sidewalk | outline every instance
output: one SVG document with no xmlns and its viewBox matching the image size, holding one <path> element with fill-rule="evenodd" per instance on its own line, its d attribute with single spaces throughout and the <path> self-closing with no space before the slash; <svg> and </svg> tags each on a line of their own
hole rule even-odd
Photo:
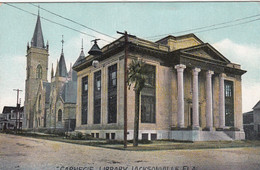
<svg viewBox="0 0 260 170">
<path fill-rule="evenodd" d="M 190 150 L 197 149 L 209 149 L 228 148 L 251 147 L 259 147 L 260 145 L 260 141 L 217 141 L 197 142 L 180 142 L 169 140 L 164 140 L 150 141 L 142 143 L 140 142 L 138 147 L 133 147 L 133 143 L 128 143 L 127 148 L 123 148 L 123 142 L 121 141 L 110 140 L 98 139 L 93 138 L 93 139 L 86 140 L 82 140 L 68 139 L 64 136 L 60 136 L 52 134 L 47 134 L 39 132 L 27 132 L 22 134 L 18 134 L 16 135 L 22 136 L 47 140 L 57 141 L 62 142 L 75 144 L 82 145 L 94 146 L 99 147 L 119 150 L 138 151 L 145 151 L 168 150 L 173 150 L 186 149 Z"/>
</svg>

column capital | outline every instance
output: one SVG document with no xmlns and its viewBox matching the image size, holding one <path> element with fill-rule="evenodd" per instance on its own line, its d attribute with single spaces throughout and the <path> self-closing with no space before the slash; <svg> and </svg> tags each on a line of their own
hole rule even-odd
<svg viewBox="0 0 260 170">
<path fill-rule="evenodd" d="M 195 74 L 199 73 L 201 70 L 200 68 L 194 67 L 196 68 L 192 69 L 192 73 Z"/>
<path fill-rule="evenodd" d="M 208 70 L 206 73 L 206 75 L 211 77 L 214 73 L 214 71 Z"/>
<path fill-rule="evenodd" d="M 222 78 L 226 77 L 226 74 L 225 73 L 221 73 L 220 72 L 219 77 Z"/>
<path fill-rule="evenodd" d="M 183 71 L 186 67 L 186 65 L 182 64 L 177 64 L 179 65 L 175 65 L 175 69 L 177 69 L 177 71 Z"/>
</svg>

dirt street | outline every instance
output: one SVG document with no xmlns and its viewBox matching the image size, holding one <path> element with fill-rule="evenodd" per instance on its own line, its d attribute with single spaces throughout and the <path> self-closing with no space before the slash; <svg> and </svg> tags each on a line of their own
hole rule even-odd
<svg viewBox="0 0 260 170">
<path fill-rule="evenodd" d="M 243 148 L 221 149 L 186 150 L 156 151 L 125 151 L 78 145 L 38 139 L 22 137 L 12 135 L 0 134 L 0 169 L 22 169 L 26 170 L 33 169 L 40 170 L 44 169 L 81 170 L 160 170 L 190 169 L 221 169 L 225 170 L 230 169 L 238 170 L 247 169 L 260 169 L 260 147 L 254 148 Z"/>
</svg>

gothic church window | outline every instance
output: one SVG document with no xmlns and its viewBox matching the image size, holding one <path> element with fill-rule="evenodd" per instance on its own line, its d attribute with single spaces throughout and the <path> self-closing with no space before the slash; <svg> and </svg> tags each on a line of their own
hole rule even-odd
<svg viewBox="0 0 260 170">
<path fill-rule="evenodd" d="M 81 124 L 87 124 L 88 108 L 88 76 L 86 76 L 82 78 L 82 107 L 81 120 Z"/>
<path fill-rule="evenodd" d="M 113 66 L 108 67 L 108 123 L 116 123 L 117 121 L 117 64 L 111 65 Z"/>
<path fill-rule="evenodd" d="M 94 73 L 94 124 L 100 124 L 101 120 L 101 71 L 98 71 Z"/>
<path fill-rule="evenodd" d="M 38 106 L 38 110 L 40 114 L 41 111 L 41 94 L 39 97 Z"/>
<path fill-rule="evenodd" d="M 38 65 L 36 71 L 36 77 L 37 79 L 41 79 L 42 77 L 42 69 L 41 65 Z"/>
<path fill-rule="evenodd" d="M 60 108 L 58 111 L 58 121 L 62 121 L 62 110 Z"/>
<path fill-rule="evenodd" d="M 233 83 L 234 82 L 230 81 L 225 80 L 224 82 L 225 90 L 225 122 L 226 126 L 234 126 L 234 98 L 233 87 Z"/>
<path fill-rule="evenodd" d="M 156 80 L 155 74 L 156 70 L 155 66 L 150 65 L 146 65 L 146 66 L 149 71 L 148 77 L 146 81 L 146 85 L 141 92 L 141 123 L 155 123 L 156 112 L 155 107 L 155 88 L 156 90 L 155 83 L 155 78 Z"/>
</svg>

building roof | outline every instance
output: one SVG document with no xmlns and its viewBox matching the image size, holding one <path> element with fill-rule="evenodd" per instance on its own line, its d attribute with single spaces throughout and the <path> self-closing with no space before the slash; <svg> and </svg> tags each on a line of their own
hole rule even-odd
<svg viewBox="0 0 260 170">
<path fill-rule="evenodd" d="M 253 114 L 253 111 L 251 111 L 243 113 L 243 115 L 248 115 Z"/>
<path fill-rule="evenodd" d="M 7 113 L 11 113 L 12 110 L 16 110 L 17 108 L 18 107 L 10 106 L 4 106 L 2 113 L 4 114 Z M 24 109 L 24 107 L 20 107 L 20 111 L 23 111 Z"/>
<path fill-rule="evenodd" d="M 31 45 L 32 47 L 41 48 L 45 48 L 44 43 L 43 35 L 42 31 L 40 18 L 39 13 L 37 19 L 37 20 L 33 36 L 31 41 Z"/>
<path fill-rule="evenodd" d="M 178 40 L 192 37 L 193 38 L 194 38 L 199 42 L 202 44 L 203 44 L 203 41 L 198 38 L 195 34 L 191 33 L 189 34 L 188 34 L 177 36 L 169 35 L 157 41 L 156 42 L 156 43 L 160 43 L 166 40 L 171 39 Z"/>
<path fill-rule="evenodd" d="M 90 49 L 88 53 L 91 55 L 101 55 L 102 53 L 102 52 L 99 46 L 98 45 L 96 40 L 94 40 L 94 44 L 91 49 Z"/>
<path fill-rule="evenodd" d="M 171 38 L 172 40 L 174 36 L 169 36 L 165 39 L 156 43 L 133 36 L 128 35 L 128 52 L 139 53 L 144 54 L 150 56 L 159 61 L 161 65 L 171 67 L 177 64 L 183 64 L 191 67 L 195 65 L 202 69 L 206 69 L 211 68 L 214 72 L 218 73 L 222 73 L 240 75 L 244 74 L 246 71 L 241 69 L 240 65 L 232 63 L 208 43 L 204 43 L 200 40 L 193 34 L 187 34 L 187 35 L 176 37 L 173 39 L 181 39 L 190 38 L 195 39 L 198 43 L 193 44 L 172 50 L 168 44 L 169 43 L 161 42 Z M 116 40 L 102 48 L 102 56 L 89 55 L 84 58 L 77 64 L 73 66 L 73 69 L 78 72 L 88 67 L 92 66 L 92 62 L 97 59 L 99 62 L 117 54 L 124 51 L 125 47 L 125 40 L 124 35 Z"/>
<path fill-rule="evenodd" d="M 50 95 L 51 87 L 51 83 L 47 82 L 43 82 L 43 88 L 47 89 L 46 90 L 45 97 L 45 103 L 49 103 Z"/>
<path fill-rule="evenodd" d="M 74 67 L 78 65 L 82 62 L 83 62 L 84 57 L 85 59 L 85 53 L 84 55 L 83 49 L 82 49 L 80 54 L 78 58 L 74 64 L 73 67 Z"/>
<path fill-rule="evenodd" d="M 61 97 L 65 104 L 66 103 L 71 103 L 76 104 L 77 96 L 77 82 L 75 81 L 69 81 L 65 83 L 62 88 L 61 93 Z"/>
<path fill-rule="evenodd" d="M 255 106 L 253 107 L 254 111 L 256 109 L 260 109 L 260 99 Z"/>
</svg>

